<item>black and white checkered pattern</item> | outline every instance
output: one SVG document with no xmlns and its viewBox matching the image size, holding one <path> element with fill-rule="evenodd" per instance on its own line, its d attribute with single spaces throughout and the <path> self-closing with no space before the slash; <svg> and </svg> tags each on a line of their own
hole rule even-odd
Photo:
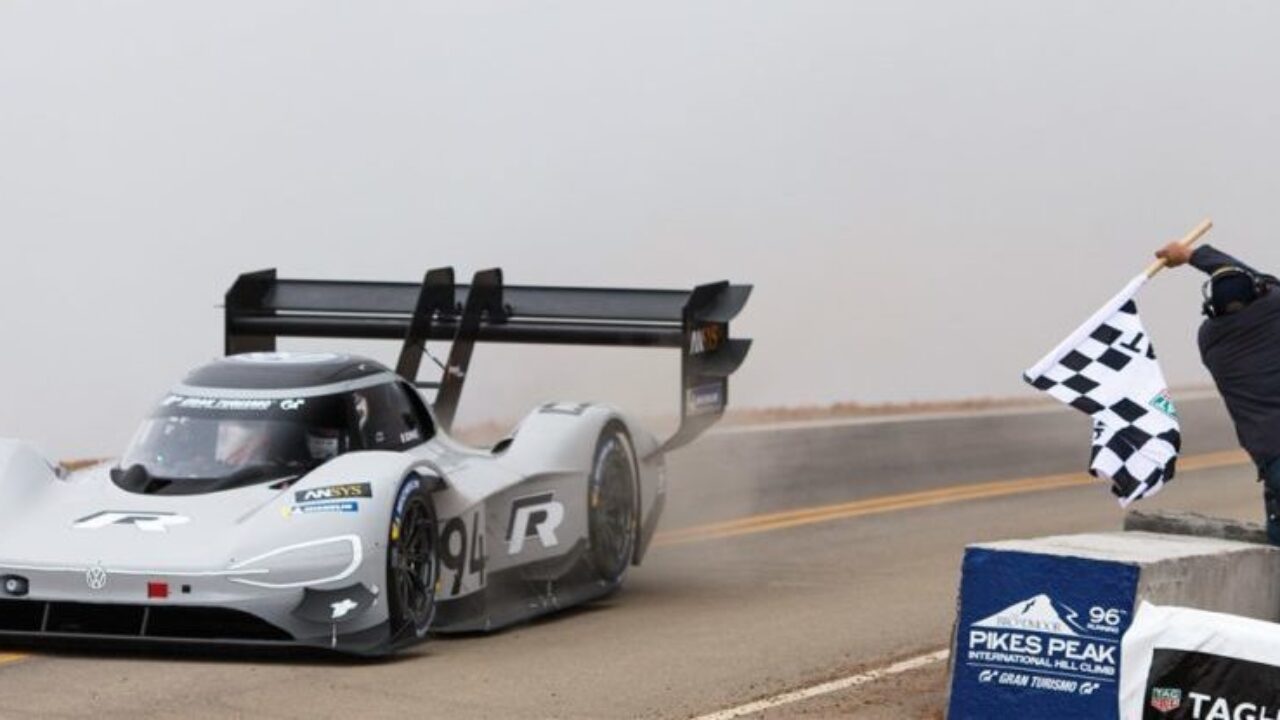
<svg viewBox="0 0 1280 720">
<path fill-rule="evenodd" d="M 1181 443 L 1180 427 L 1162 372 L 1131 295 L 1126 299 L 1122 295 L 1112 302 L 1119 306 L 1113 313 L 1100 313 L 1024 377 L 1033 386 L 1091 416 L 1094 420 L 1093 441 L 1090 471 L 1094 476 L 1109 479 L 1122 506 L 1159 491 L 1174 476 Z"/>
</svg>

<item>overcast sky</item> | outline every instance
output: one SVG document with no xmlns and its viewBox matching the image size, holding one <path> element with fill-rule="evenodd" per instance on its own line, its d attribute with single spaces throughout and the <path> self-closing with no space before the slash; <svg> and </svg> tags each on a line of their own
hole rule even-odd
<svg viewBox="0 0 1280 720">
<path fill-rule="evenodd" d="M 1279 268 L 1280 4 L 1261 1 L 884 2 L 779 0 L 599 2 L 61 2 L 0 0 L 0 379 L 0 436 L 28 437 L 60 455 L 115 453 L 152 402 L 190 367 L 221 352 L 221 296 L 239 271 L 277 266 L 283 276 L 416 280 L 427 267 L 454 264 L 462 274 L 501 264 L 510 283 L 684 287 L 721 278 L 755 284 L 757 293 L 733 332 L 756 338 L 755 351 L 733 385 L 735 406 L 1020 395 L 1020 373 L 1141 269 L 1156 246 L 1211 214 L 1218 223 L 1210 241 L 1265 268 Z M 677 358 L 662 352 L 508 350 L 478 350 L 462 420 L 517 416 L 543 398 L 603 399 L 645 412 L 675 411 Z M 1185 270 L 1158 279 L 1140 303 L 1173 384 L 1203 382 L 1194 348 L 1198 279 Z M 360 348 L 394 360 L 393 344 Z"/>
</svg>

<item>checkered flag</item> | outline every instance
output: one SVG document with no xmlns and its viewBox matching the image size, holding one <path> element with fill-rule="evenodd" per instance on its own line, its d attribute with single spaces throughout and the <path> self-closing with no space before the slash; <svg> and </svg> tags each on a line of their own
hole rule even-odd
<svg viewBox="0 0 1280 720">
<path fill-rule="evenodd" d="M 1127 507 L 1132 501 L 1155 493 L 1174 477 L 1181 440 L 1178 417 L 1153 348 L 1139 316 L 1134 298 L 1148 278 L 1145 274 L 1137 278 L 1024 376 L 1028 383 L 1092 417 L 1094 425 L 1090 471 L 1093 476 L 1109 479 L 1121 505 Z"/>
</svg>

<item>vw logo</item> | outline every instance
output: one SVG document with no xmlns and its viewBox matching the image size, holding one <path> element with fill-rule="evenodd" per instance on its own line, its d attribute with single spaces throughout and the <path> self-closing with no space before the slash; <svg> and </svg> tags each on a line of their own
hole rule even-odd
<svg viewBox="0 0 1280 720">
<path fill-rule="evenodd" d="M 98 591 L 102 590 L 106 587 L 108 579 L 108 575 L 105 569 L 100 566 L 95 566 L 86 570 L 86 583 L 91 590 Z"/>
</svg>

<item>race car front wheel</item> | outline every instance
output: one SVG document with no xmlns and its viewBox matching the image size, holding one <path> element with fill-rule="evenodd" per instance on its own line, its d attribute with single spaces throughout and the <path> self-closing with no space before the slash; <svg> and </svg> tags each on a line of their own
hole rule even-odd
<svg viewBox="0 0 1280 720">
<path fill-rule="evenodd" d="M 393 640 L 426 637 L 435 613 L 438 540 L 437 518 L 433 500 L 427 492 L 422 479 L 412 475 L 402 484 L 394 506 L 389 534 L 387 575 L 388 605 Z"/>
<path fill-rule="evenodd" d="M 637 518 L 637 470 L 635 454 L 629 435 L 621 423 L 613 421 L 604 428 L 598 441 L 588 482 L 589 539 L 590 561 L 595 572 L 602 581 L 613 584 L 620 582 L 631 561 L 634 550 Z"/>
</svg>

